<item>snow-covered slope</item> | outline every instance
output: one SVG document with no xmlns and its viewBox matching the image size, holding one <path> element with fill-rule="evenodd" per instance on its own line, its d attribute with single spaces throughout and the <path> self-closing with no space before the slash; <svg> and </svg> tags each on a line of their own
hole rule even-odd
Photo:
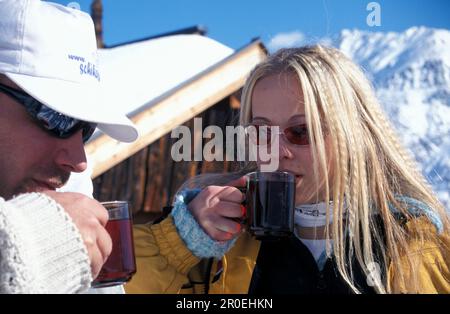
<svg viewBox="0 0 450 314">
<path fill-rule="evenodd" d="M 422 27 L 413 27 L 401 33 L 366 32 L 355 30 L 344 30 L 334 44 L 357 63 L 362 66 L 373 83 L 380 100 L 398 131 L 402 139 L 412 152 L 421 166 L 424 174 L 433 186 L 436 192 L 449 211 L 450 209 L 450 78 L 450 30 L 434 29 Z"/>
</svg>

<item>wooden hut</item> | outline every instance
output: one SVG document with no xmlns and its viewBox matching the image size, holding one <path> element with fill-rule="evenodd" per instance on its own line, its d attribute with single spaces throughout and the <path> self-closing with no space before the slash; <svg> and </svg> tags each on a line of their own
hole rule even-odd
<svg viewBox="0 0 450 314">
<path fill-rule="evenodd" d="M 203 129 L 209 125 L 216 125 L 222 128 L 235 122 L 239 107 L 239 94 L 245 80 L 252 68 L 266 57 L 267 51 L 259 40 L 254 40 L 243 48 L 235 51 L 205 36 L 205 30 L 196 27 L 105 48 L 100 51 L 100 63 L 110 79 L 109 88 L 111 103 L 123 107 L 138 128 L 141 137 L 132 144 L 120 143 L 104 135 L 97 135 L 86 146 L 88 157 L 93 168 L 94 188 L 94 196 L 100 201 L 113 199 L 128 200 L 132 204 L 135 222 L 148 222 L 159 216 L 163 207 L 171 204 L 174 194 L 182 183 L 188 178 L 201 173 L 212 172 L 226 172 L 232 170 L 233 166 L 232 162 L 181 161 L 176 163 L 171 157 L 171 147 L 176 139 L 171 139 L 171 131 L 178 126 L 185 125 L 194 131 L 194 118 L 201 118 Z M 183 75 L 177 75 L 183 66 L 191 66 Z M 164 85 L 161 80 L 176 78 L 173 83 Z M 205 145 L 207 141 L 194 141 L 194 145 Z M 142 71 L 144 76 L 135 75 L 133 71 Z M 202 66 L 195 66 L 196 62 L 200 62 Z M 198 138 L 202 134 L 194 134 Z M 161 66 L 165 61 L 167 66 Z M 160 84 L 159 88 L 153 86 Z"/>
</svg>

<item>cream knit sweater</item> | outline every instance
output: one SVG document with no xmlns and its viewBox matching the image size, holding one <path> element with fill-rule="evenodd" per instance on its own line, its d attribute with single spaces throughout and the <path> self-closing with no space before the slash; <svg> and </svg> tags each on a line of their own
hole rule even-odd
<svg viewBox="0 0 450 314">
<path fill-rule="evenodd" d="M 35 193 L 21 195 L 9 201 L 0 198 L 0 293 L 78 293 L 85 292 L 89 287 L 92 280 L 88 255 L 81 236 L 71 219 L 61 206 L 52 199 L 43 194 Z"/>
</svg>

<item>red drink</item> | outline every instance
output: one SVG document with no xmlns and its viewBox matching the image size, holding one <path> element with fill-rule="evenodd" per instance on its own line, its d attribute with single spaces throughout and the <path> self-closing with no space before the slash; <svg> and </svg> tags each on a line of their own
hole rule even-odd
<svg viewBox="0 0 450 314">
<path fill-rule="evenodd" d="M 98 276 L 92 284 L 93 287 L 104 287 L 122 284 L 130 280 L 133 275 L 136 271 L 136 267 L 134 251 L 132 227 L 132 222 L 128 212 L 128 206 L 126 209 L 126 215 L 119 215 L 120 213 L 116 208 L 109 211 L 110 217 L 105 229 L 107 230 L 112 239 L 112 251 L 106 262 L 103 266 Z"/>
</svg>

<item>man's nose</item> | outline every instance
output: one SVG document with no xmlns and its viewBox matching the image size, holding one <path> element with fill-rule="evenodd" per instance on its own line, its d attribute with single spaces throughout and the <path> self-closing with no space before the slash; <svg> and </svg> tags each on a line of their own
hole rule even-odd
<svg viewBox="0 0 450 314">
<path fill-rule="evenodd" d="M 82 130 L 80 130 L 70 137 L 66 139 L 58 139 L 58 147 L 57 154 L 55 158 L 56 165 L 62 169 L 66 171 L 75 172 L 81 172 L 87 169 L 87 162 L 82 135 Z"/>
</svg>

